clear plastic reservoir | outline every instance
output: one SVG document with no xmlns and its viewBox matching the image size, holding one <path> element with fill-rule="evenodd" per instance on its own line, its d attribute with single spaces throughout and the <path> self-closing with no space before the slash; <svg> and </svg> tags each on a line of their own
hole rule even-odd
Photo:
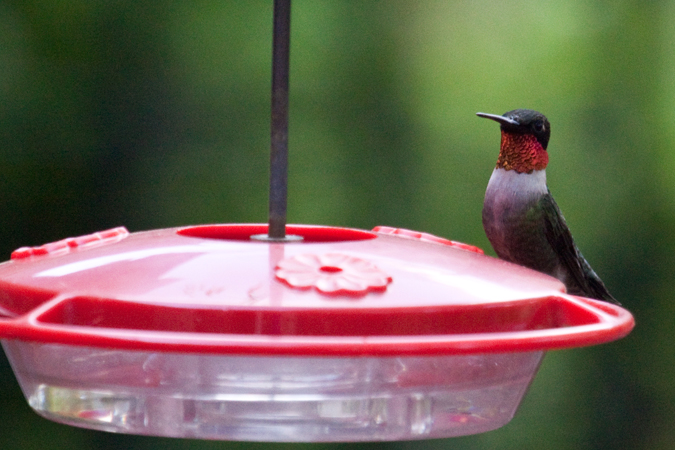
<svg viewBox="0 0 675 450">
<path fill-rule="evenodd" d="M 45 417 L 64 423 L 107 431 L 190 438 L 268 441 L 297 441 L 300 435 L 305 442 L 335 441 L 406 440 L 456 436 L 484 432 L 500 427 L 511 420 L 543 356 L 543 352 L 509 353 L 505 354 L 377 358 L 275 357 L 201 355 L 116 350 L 14 341 L 4 341 L 3 346 L 31 407 Z"/>
</svg>

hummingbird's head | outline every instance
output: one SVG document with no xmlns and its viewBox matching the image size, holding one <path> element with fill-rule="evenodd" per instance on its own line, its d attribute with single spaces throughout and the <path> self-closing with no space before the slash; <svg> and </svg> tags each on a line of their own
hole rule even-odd
<svg viewBox="0 0 675 450">
<path fill-rule="evenodd" d="M 534 110 L 516 109 L 505 113 L 501 116 L 492 114 L 476 113 L 480 117 L 491 119 L 500 123 L 502 137 L 499 157 L 496 166 L 508 170 L 515 170 L 520 173 L 530 173 L 534 170 L 541 170 L 546 168 L 548 161 L 547 147 L 550 136 L 550 123 L 544 115 Z"/>
</svg>

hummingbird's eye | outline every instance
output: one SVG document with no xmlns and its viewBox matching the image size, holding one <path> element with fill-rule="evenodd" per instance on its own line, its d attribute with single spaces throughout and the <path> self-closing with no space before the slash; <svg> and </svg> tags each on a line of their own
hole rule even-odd
<svg viewBox="0 0 675 450">
<path fill-rule="evenodd" d="M 542 120 L 537 120 L 533 123 L 533 127 L 536 132 L 543 132 L 545 129 L 544 121 Z"/>
</svg>

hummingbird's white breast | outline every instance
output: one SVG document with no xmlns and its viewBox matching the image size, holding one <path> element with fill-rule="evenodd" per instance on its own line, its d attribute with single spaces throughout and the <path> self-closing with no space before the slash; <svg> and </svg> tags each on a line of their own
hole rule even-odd
<svg viewBox="0 0 675 450">
<path fill-rule="evenodd" d="M 546 183 L 546 173 L 545 169 L 539 170 L 535 170 L 531 173 L 519 173 L 515 170 L 506 170 L 502 168 L 495 168 L 489 181 L 486 192 L 486 199 L 488 197 L 498 204 L 504 202 L 512 203 L 514 201 L 522 202 L 532 198 L 538 198 L 547 193 L 548 189 Z"/>
</svg>

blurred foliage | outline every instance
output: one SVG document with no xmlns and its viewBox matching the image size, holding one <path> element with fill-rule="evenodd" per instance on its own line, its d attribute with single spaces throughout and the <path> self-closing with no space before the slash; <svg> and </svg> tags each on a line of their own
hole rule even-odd
<svg viewBox="0 0 675 450">
<path fill-rule="evenodd" d="M 515 419 L 503 428 L 486 434 L 446 440 L 350 445 L 354 449 L 671 449 L 675 444 L 675 375 L 673 278 L 675 258 L 675 3 L 662 1 L 417 1 L 295 0 L 292 21 L 289 222 L 372 228 L 381 224 L 425 231 L 489 248 L 480 220 L 484 189 L 498 154 L 498 126 L 474 117 L 476 111 L 499 113 L 520 107 L 543 111 L 553 124 L 548 180 L 580 247 L 617 298 L 636 315 L 637 327 L 628 338 L 609 345 L 550 353 Z M 131 231 L 209 222 L 266 222 L 272 1 L 218 2 L 211 0 L 144 2 L 122 0 L 3 0 L 0 6 L 0 252 L 6 260 L 13 249 L 125 224 Z M 344 448 L 348 445 L 293 445 L 197 441 L 116 435 L 66 427 L 40 418 L 28 408 L 4 357 L 0 362 L 0 449 L 60 448 L 195 449 Z"/>
</svg>

